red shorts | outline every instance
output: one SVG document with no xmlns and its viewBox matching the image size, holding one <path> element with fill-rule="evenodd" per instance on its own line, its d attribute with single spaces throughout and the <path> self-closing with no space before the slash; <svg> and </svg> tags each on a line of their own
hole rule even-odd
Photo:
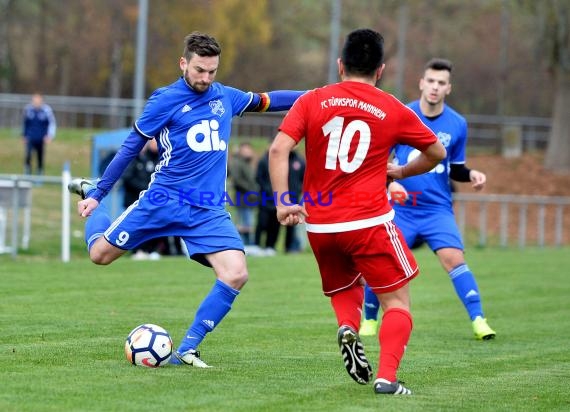
<svg viewBox="0 0 570 412">
<path fill-rule="evenodd" d="M 367 284 L 377 293 L 391 292 L 400 288 L 413 278 L 419 274 L 418 266 L 412 253 L 406 244 L 400 230 L 390 221 L 373 227 L 344 232 L 330 233 L 308 233 L 308 238 L 317 261 L 322 279 L 322 286 L 324 294 L 329 296 L 340 290 L 348 288 L 359 281 L 362 276 Z"/>
</svg>

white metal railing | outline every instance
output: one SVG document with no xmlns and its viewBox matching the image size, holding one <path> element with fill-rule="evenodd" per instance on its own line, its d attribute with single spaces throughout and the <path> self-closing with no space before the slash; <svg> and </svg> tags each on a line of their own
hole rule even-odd
<svg viewBox="0 0 570 412">
<path fill-rule="evenodd" d="M 62 216 L 69 215 L 69 195 L 67 189 L 68 181 L 56 176 L 43 176 L 8 174 L 0 174 L 0 253 L 10 253 L 14 258 L 18 253 L 19 248 L 28 249 L 33 228 L 31 220 L 32 196 L 34 185 L 53 184 L 62 186 Z M 62 220 L 62 261 L 69 261 L 69 235 L 67 241 L 63 241 L 63 233 L 69 233 L 69 218 Z M 9 225 L 11 230 L 10 246 L 6 244 L 6 235 Z M 20 212 L 23 212 L 22 226 L 20 229 Z"/>
<path fill-rule="evenodd" d="M 14 253 L 18 250 L 20 212 L 23 212 L 23 227 L 21 239 L 21 247 L 26 250 L 29 246 L 29 242 L 31 225 L 31 211 L 32 195 L 31 191 L 32 185 L 30 181 L 24 181 L 8 179 L 0 179 L 0 253 Z M 10 225 L 11 222 L 11 247 L 7 243 L 7 230 Z"/>
<path fill-rule="evenodd" d="M 46 95 L 44 100 L 53 107 L 59 127 L 112 129 L 130 127 L 133 121 L 133 113 L 136 102 L 134 99 Z M 520 131 L 521 143 L 524 150 L 544 149 L 547 143 L 552 119 L 539 117 L 521 116 L 506 116 L 467 114 L 465 116 L 469 125 L 469 139 L 468 144 L 472 147 L 479 147 L 491 149 L 498 153 L 502 145 L 502 135 L 505 127 L 517 127 Z M 234 136 L 274 138 L 284 113 L 249 113 L 233 120 L 233 132 Z M 21 128 L 22 109 L 30 100 L 31 96 L 24 94 L 12 94 L 0 93 L 0 127 L 15 128 Z"/>
<path fill-rule="evenodd" d="M 31 219 L 32 199 L 32 192 L 35 187 L 47 185 L 59 188 L 61 195 L 61 260 L 67 263 L 70 259 L 71 237 L 71 223 L 70 194 L 67 188 L 72 178 L 68 162 L 64 162 L 61 176 L 49 176 L 6 174 L 0 174 L 0 253 L 11 253 L 12 257 L 16 257 L 19 249 L 28 249 L 33 230 Z M 118 191 L 122 184 L 119 180 L 105 199 L 108 203 L 109 210 L 113 219 L 120 213 L 122 204 L 118 195 Z M 10 227 L 10 244 L 8 245 L 6 234 Z M 20 212 L 23 212 L 23 219 L 20 219 Z"/>
<path fill-rule="evenodd" d="M 458 224 L 463 237 L 468 226 L 467 222 L 477 222 L 478 242 L 480 246 L 488 245 L 490 236 L 498 236 L 498 244 L 503 247 L 509 246 L 509 240 L 516 237 L 518 247 L 524 247 L 533 242 L 538 246 L 552 245 L 561 246 L 569 242 L 570 215 L 565 214 L 565 209 L 570 206 L 570 197 L 552 196 L 481 194 L 454 193 L 454 201 Z M 535 223 L 531 222 L 533 216 Z"/>
<path fill-rule="evenodd" d="M 478 238 L 477 243 L 482 246 L 489 246 L 491 237 L 498 239 L 498 245 L 503 247 L 510 246 L 510 238 L 516 238 L 516 244 L 520 247 L 528 246 L 533 242 L 538 246 L 563 246 L 570 243 L 570 214 L 565 212 L 570 206 L 570 197 L 546 196 L 454 193 L 454 204 L 459 228 L 464 237 L 468 230 L 476 229 Z M 71 175 L 68 163 L 63 167 L 62 176 L 37 176 L 6 174 L 0 174 L 0 182 L 9 183 L 4 185 L 1 207 L 12 208 L 11 219 L 12 231 L 10 252 L 15 258 L 19 245 L 19 217 L 18 210 L 27 205 L 28 216 L 32 207 L 31 198 L 20 198 L 24 195 L 29 196 L 20 189 L 33 191 L 34 183 L 51 184 L 60 188 L 62 200 L 61 219 L 61 260 L 67 263 L 70 259 L 71 220 L 70 207 L 70 197 L 67 188 Z M 26 248 L 33 234 L 33 226 L 28 218 L 28 223 L 24 222 L 21 247 Z"/>
</svg>

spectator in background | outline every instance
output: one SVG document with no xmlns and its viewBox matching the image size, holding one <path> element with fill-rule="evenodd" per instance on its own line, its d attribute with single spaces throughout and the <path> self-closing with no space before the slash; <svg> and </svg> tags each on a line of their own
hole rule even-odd
<svg viewBox="0 0 570 412">
<path fill-rule="evenodd" d="M 136 158 L 128 165 L 122 177 L 122 181 L 125 192 L 124 201 L 124 208 L 129 207 L 132 203 L 138 199 L 141 191 L 147 189 L 159 158 L 157 143 L 154 139 L 148 141 Z"/>
<path fill-rule="evenodd" d="M 276 208 L 273 199 L 273 192 L 269 175 L 268 151 L 267 151 L 258 163 L 256 175 L 256 181 L 259 186 L 260 197 L 258 203 L 258 212 L 257 223 L 255 231 L 255 244 L 263 250 L 263 254 L 267 256 L 272 256 L 276 253 L 275 248 L 280 228 L 280 224 L 276 217 Z"/>
<path fill-rule="evenodd" d="M 261 248 L 262 252 L 261 254 L 267 256 L 273 256 L 276 252 L 276 245 L 281 227 L 277 218 L 275 205 L 272 200 L 274 197 L 269 175 L 268 151 L 258 163 L 256 178 L 260 188 L 260 198 L 258 204 L 258 219 L 255 234 L 255 244 Z M 291 202 L 296 203 L 302 199 L 302 189 L 305 170 L 305 159 L 294 150 L 289 155 L 289 173 L 288 177 Z M 301 251 L 301 240 L 298 234 L 299 229 L 295 226 L 286 226 L 285 245 L 285 253 L 295 253 Z M 262 239 L 264 233 L 265 237 L 264 247 L 262 247 Z"/>
<path fill-rule="evenodd" d="M 294 150 L 289 153 L 289 186 L 290 196 L 292 203 L 299 203 L 302 199 L 303 181 L 305 170 L 305 159 Z M 302 242 L 300 238 L 298 226 L 295 225 L 291 226 L 286 226 L 285 249 L 286 253 L 296 253 L 301 251 L 302 247 Z"/>
<path fill-rule="evenodd" d="M 230 165 L 230 174 L 235 192 L 235 196 L 233 201 L 236 206 L 236 210 L 237 218 L 236 225 L 245 246 L 253 244 L 254 212 L 253 208 L 257 201 L 257 197 L 255 193 L 258 191 L 258 185 L 256 181 L 254 167 L 253 163 L 255 155 L 252 145 L 248 142 L 244 142 L 239 145 L 237 153 L 232 157 Z"/>
<path fill-rule="evenodd" d="M 25 147 L 25 153 L 24 174 L 32 174 L 32 169 L 31 164 L 32 152 L 36 151 L 37 159 L 37 166 L 36 173 L 41 176 L 44 171 L 44 146 L 55 138 L 56 130 L 56 119 L 50 106 L 44 103 L 42 94 L 36 93 L 32 96 L 31 103 L 26 105 L 23 112 L 23 121 L 22 136 Z"/>
</svg>

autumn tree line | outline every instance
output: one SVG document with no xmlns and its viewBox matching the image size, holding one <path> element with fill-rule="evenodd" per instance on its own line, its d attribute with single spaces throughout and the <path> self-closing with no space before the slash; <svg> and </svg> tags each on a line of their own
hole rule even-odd
<svg viewBox="0 0 570 412">
<path fill-rule="evenodd" d="M 339 45 L 344 35 L 354 28 L 371 27 L 384 34 L 386 47 L 386 70 L 380 86 L 406 101 L 418 98 L 417 84 L 424 62 L 435 55 L 454 61 L 453 92 L 448 101 L 462 113 L 514 116 L 553 117 L 553 128 L 562 132 L 562 146 L 551 150 L 568 152 L 567 165 L 570 158 L 570 0 L 341 0 Z M 182 51 L 184 35 L 195 30 L 204 31 L 218 38 L 223 50 L 218 80 L 247 90 L 264 90 L 278 88 L 309 89 L 326 83 L 329 66 L 332 3 L 336 0 L 149 0 L 145 81 L 145 94 L 179 77 L 178 60 Z M 35 91 L 56 95 L 114 97 L 132 98 L 139 0 L 0 0 L 0 93 L 31 93 Z"/>
</svg>

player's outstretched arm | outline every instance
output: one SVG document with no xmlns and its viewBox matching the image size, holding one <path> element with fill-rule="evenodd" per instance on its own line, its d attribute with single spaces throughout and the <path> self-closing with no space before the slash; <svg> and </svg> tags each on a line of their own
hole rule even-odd
<svg viewBox="0 0 570 412">
<path fill-rule="evenodd" d="M 107 167 L 97 185 L 97 189 L 91 195 L 92 198 L 99 202 L 105 197 L 112 188 L 114 184 L 118 181 L 122 174 L 129 164 L 138 154 L 147 143 L 147 139 L 141 135 L 134 129 L 133 129 L 121 146 L 119 150 Z"/>
<path fill-rule="evenodd" d="M 270 112 L 285 111 L 291 108 L 291 107 L 299 97 L 307 91 L 285 90 L 278 90 L 262 93 L 254 93 L 252 101 L 248 106 L 245 111 L 254 112 Z"/>
<path fill-rule="evenodd" d="M 433 168 L 446 157 L 446 150 L 442 143 L 438 140 L 426 148 L 420 155 L 410 162 L 402 166 L 396 165 L 389 163 L 388 166 L 388 177 L 395 179 L 403 179 L 408 177 L 425 173 Z"/>
</svg>

